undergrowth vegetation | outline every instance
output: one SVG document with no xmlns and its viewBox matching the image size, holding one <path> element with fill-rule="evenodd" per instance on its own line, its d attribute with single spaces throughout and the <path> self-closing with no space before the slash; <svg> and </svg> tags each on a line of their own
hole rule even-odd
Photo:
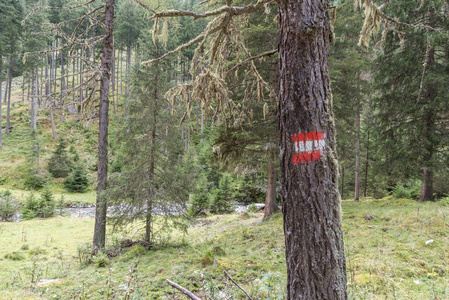
<svg viewBox="0 0 449 300">
<path fill-rule="evenodd" d="M 169 279 L 191 290 L 200 297 L 212 299 L 244 299 L 245 295 L 222 274 L 225 269 L 254 299 L 284 299 L 286 279 L 284 241 L 281 214 L 276 214 L 267 221 L 261 223 L 262 213 L 250 213 L 244 216 L 237 214 L 217 215 L 201 218 L 189 227 L 188 234 L 174 233 L 170 241 L 154 245 L 149 249 L 138 244 L 125 248 L 112 255 L 104 254 L 94 257 L 90 253 L 90 242 L 94 219 L 76 219 L 56 218 L 26 221 L 17 224 L 7 223 L 0 224 L 0 282 L 1 298 L 18 299 L 184 299 L 180 293 L 166 284 L 165 280 Z M 420 203 L 407 199 L 388 197 L 380 200 L 366 199 L 358 203 L 351 201 L 343 201 L 343 217 L 349 288 L 349 299 L 449 299 L 449 248 L 449 206 L 447 201 Z M 108 245 L 112 247 L 120 244 L 120 236 L 112 235 Z"/>
</svg>

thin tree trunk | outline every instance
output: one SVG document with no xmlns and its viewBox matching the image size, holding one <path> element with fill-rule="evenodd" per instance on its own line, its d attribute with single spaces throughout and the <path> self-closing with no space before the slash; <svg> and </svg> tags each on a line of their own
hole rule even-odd
<svg viewBox="0 0 449 300">
<path fill-rule="evenodd" d="M 31 129 L 34 133 L 37 129 L 37 109 L 36 100 L 37 96 L 36 81 L 36 75 L 37 71 L 33 69 L 31 77 L 32 85 L 31 105 Z"/>
<path fill-rule="evenodd" d="M 123 94 L 123 55 L 121 50 L 120 53 L 120 93 Z"/>
<path fill-rule="evenodd" d="M 108 158 L 108 123 L 109 101 L 109 87 L 112 67 L 113 45 L 113 30 L 114 8 L 114 0 L 106 0 L 105 7 L 105 22 L 103 46 L 103 52 L 101 60 L 101 65 L 100 100 L 99 123 L 98 154 L 97 194 L 96 205 L 95 224 L 93 241 L 93 245 L 95 252 L 105 247 L 106 227 L 107 200 L 102 193 L 107 188 Z"/>
<path fill-rule="evenodd" d="M 25 86 L 25 72 L 22 72 L 22 87 L 21 89 L 22 93 L 21 102 L 24 103 Z"/>
<path fill-rule="evenodd" d="M 30 73 L 31 72 L 27 71 L 27 103 L 30 102 L 31 89 L 32 81 L 32 74 L 30 77 Z"/>
<path fill-rule="evenodd" d="M 152 206 L 154 194 L 154 184 L 155 158 L 156 136 L 157 117 L 158 115 L 157 109 L 158 103 L 158 88 L 159 74 L 158 65 L 159 64 L 155 63 L 154 80 L 154 88 L 153 92 L 154 102 L 152 106 L 153 112 L 153 122 L 150 134 L 151 138 L 150 159 L 149 173 L 150 185 L 150 194 L 147 200 L 146 225 L 145 240 L 150 242 L 152 237 Z"/>
<path fill-rule="evenodd" d="M 57 137 L 56 132 L 54 119 L 53 108 L 53 104 L 51 104 L 50 107 L 50 114 L 51 124 L 52 136 L 53 140 L 56 140 Z"/>
<path fill-rule="evenodd" d="M 268 169 L 268 177 L 266 197 L 265 200 L 264 215 L 263 220 L 267 219 L 271 214 L 278 210 L 276 199 L 276 163 L 275 165 L 276 154 L 274 149 L 270 150 Z"/>
<path fill-rule="evenodd" d="M 10 70 L 8 85 L 8 92 L 7 105 L 6 124 L 5 133 L 8 134 L 11 132 L 11 122 L 10 118 L 11 102 L 11 97 L 12 79 L 12 73 Z M 10 66 L 12 63 L 12 61 L 11 56 L 9 60 Z"/>
<path fill-rule="evenodd" d="M 125 90 L 127 102 L 127 104 L 129 104 L 130 98 L 130 78 L 131 60 L 131 55 L 132 49 L 131 45 L 128 45 L 127 48 L 126 55 L 127 53 L 126 62 L 126 85 Z"/>
<path fill-rule="evenodd" d="M 113 112 L 115 115 L 116 111 L 115 93 L 115 49 L 114 47 L 113 54 L 112 71 L 111 79 L 112 89 L 112 96 Z"/>
<path fill-rule="evenodd" d="M 435 133 L 435 119 L 434 112 L 432 107 L 427 107 L 426 119 L 423 137 L 425 145 L 425 151 L 423 165 L 423 177 L 421 193 L 419 201 L 424 201 L 433 200 L 433 167 L 432 163 L 435 147 L 433 140 L 433 136 Z M 430 103 L 433 101 L 437 94 L 437 92 L 433 84 L 429 83 L 426 88 L 425 95 L 426 100 Z M 427 52 L 426 60 L 427 68 L 427 73 L 435 61 L 435 50 L 432 46 Z M 434 28 L 435 26 L 434 10 L 430 9 L 428 14 L 429 18 L 429 27 Z"/>
<path fill-rule="evenodd" d="M 360 129 L 361 118 L 360 111 L 359 109 L 357 113 L 356 124 L 356 147 L 355 170 L 355 180 L 354 199 L 355 201 L 359 201 L 360 195 L 360 135 L 361 127 Z"/>
<path fill-rule="evenodd" d="M 61 75 L 60 86 L 60 104 L 59 102 L 61 109 L 61 122 L 65 122 L 65 115 L 64 100 L 65 88 L 66 90 L 65 83 L 64 56 L 63 50 L 61 50 L 60 53 L 60 62 L 61 72 L 60 77 Z"/>
<path fill-rule="evenodd" d="M 2 140 L 2 121 L 1 123 L 2 117 L 2 88 L 1 75 L 0 77 L 0 147 L 4 146 L 3 145 Z M 1 54 L 0 56 L 0 76 L 2 73 L 3 69 L 3 59 Z"/>
<path fill-rule="evenodd" d="M 6 104 L 8 96 L 8 89 L 10 74 L 10 66 L 8 66 L 6 74 L 5 89 L 3 101 L 4 104 Z"/>
<path fill-rule="evenodd" d="M 332 34 L 328 13 L 329 7 L 328 1 L 321 0 L 298 1 L 294 0 L 279 0 L 280 27 L 279 50 L 279 99 L 282 190 L 287 272 L 287 299 L 292 300 L 305 299 L 320 300 L 324 299 L 337 300 L 347 299 L 347 284 L 340 201 L 337 184 L 338 165 L 336 151 L 335 126 L 332 109 L 332 99 L 328 68 L 328 55 Z"/>
<path fill-rule="evenodd" d="M 367 195 L 368 177 L 369 159 L 369 140 L 370 142 L 369 136 L 369 132 L 368 130 L 367 137 L 366 155 L 365 162 L 365 166 L 364 183 L 364 196 L 366 199 Z"/>
<path fill-rule="evenodd" d="M 344 179 L 345 171 L 344 165 L 341 165 L 341 198 L 344 199 L 344 189 L 345 183 Z"/>
</svg>

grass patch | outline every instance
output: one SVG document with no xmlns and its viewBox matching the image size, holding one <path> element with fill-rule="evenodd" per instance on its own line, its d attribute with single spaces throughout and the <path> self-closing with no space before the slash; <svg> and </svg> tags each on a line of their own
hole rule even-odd
<svg viewBox="0 0 449 300">
<path fill-rule="evenodd" d="M 89 299 L 103 299 L 108 295 L 125 295 L 131 291 L 145 299 L 182 299 L 181 295 L 165 284 L 165 279 L 170 279 L 190 289 L 200 296 L 226 294 L 242 300 L 244 296 L 223 277 L 223 268 L 257 299 L 283 299 L 286 279 L 282 218 L 279 213 L 266 222 L 261 222 L 262 213 L 255 213 L 246 218 L 240 218 L 238 214 L 211 216 L 200 220 L 189 228 L 189 236 L 175 232 L 171 243 L 148 250 L 138 245 L 125 250 L 121 256 L 110 259 L 103 255 L 92 259 L 90 264 L 80 264 L 77 250 L 81 245 L 92 242 L 93 219 L 54 218 L 47 220 L 34 220 L 13 224 L 0 224 L 0 254 L 2 266 L 0 270 L 0 287 L 2 295 L 14 294 L 23 297 L 70 299 L 82 297 Z M 343 215 L 348 277 L 349 299 L 449 299 L 449 248 L 449 207 L 439 202 L 419 203 L 405 199 L 386 198 L 379 200 L 368 200 L 357 203 L 352 201 L 343 201 Z M 27 282 L 31 282 L 33 269 L 40 278 L 50 279 L 59 278 L 60 282 L 30 292 Z M 22 253 L 24 260 L 8 260 L 4 256 L 13 252 Z M 33 251 L 40 254 L 32 255 Z M 373 217 L 367 220 L 368 215 Z"/>
</svg>

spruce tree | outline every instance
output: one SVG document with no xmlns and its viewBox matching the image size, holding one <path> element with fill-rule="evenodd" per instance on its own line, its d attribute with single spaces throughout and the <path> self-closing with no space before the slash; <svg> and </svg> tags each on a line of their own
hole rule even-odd
<svg viewBox="0 0 449 300">
<path fill-rule="evenodd" d="M 48 171 L 56 178 L 64 178 L 68 176 L 71 170 L 73 163 L 68 154 L 67 149 L 66 151 L 67 145 L 63 138 L 59 138 L 59 142 L 48 163 Z"/>
<path fill-rule="evenodd" d="M 376 88 L 379 92 L 373 100 L 376 116 L 375 144 L 382 156 L 378 156 L 379 168 L 386 175 L 390 186 L 400 183 L 398 179 L 422 178 L 422 189 L 419 201 L 433 200 L 433 176 L 447 161 L 447 157 L 443 154 L 449 143 L 446 133 L 447 129 L 444 120 L 449 112 L 447 84 L 449 80 L 448 58 L 449 46 L 445 33 L 449 28 L 446 1 L 402 1 L 389 3 L 385 8 L 386 13 L 405 23 L 414 24 L 414 27 L 401 28 L 400 32 L 386 28 L 384 35 L 385 40 L 381 54 L 375 61 L 376 76 L 375 81 Z"/>
</svg>

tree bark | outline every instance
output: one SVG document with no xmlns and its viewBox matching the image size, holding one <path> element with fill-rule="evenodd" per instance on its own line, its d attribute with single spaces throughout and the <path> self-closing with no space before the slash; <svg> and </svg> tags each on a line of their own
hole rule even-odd
<svg viewBox="0 0 449 300">
<path fill-rule="evenodd" d="M 432 83 L 428 83 L 426 87 L 425 95 L 427 102 L 424 108 L 427 110 L 425 118 L 425 124 L 423 137 L 425 145 L 424 146 L 425 151 L 423 165 L 423 177 L 421 193 L 419 201 L 423 202 L 424 201 L 433 200 L 433 180 L 432 161 L 435 150 L 434 140 L 433 136 L 435 133 L 435 125 L 436 123 L 433 108 L 431 102 L 433 101 L 437 94 L 435 87 Z M 435 49 L 431 46 L 426 53 L 426 57 L 427 73 L 435 61 Z M 435 26 L 434 10 L 430 9 L 428 14 L 429 18 L 429 27 L 434 28 Z"/>
<path fill-rule="evenodd" d="M 264 215 L 263 220 L 267 219 L 271 214 L 278 210 L 276 199 L 276 163 L 275 165 L 276 154 L 274 149 L 270 150 L 268 169 L 268 177 L 266 197 L 265 200 Z"/>
<path fill-rule="evenodd" d="M 8 96 L 8 87 L 10 75 L 10 67 L 8 66 L 6 74 L 5 89 L 3 103 L 6 104 Z"/>
<path fill-rule="evenodd" d="M 7 106 L 6 123 L 5 134 L 9 134 L 11 131 L 11 122 L 10 118 L 11 102 L 11 95 L 12 81 L 12 77 L 11 70 L 9 73 L 8 90 Z M 12 63 L 12 60 L 10 56 L 9 62 Z"/>
<path fill-rule="evenodd" d="M 355 170 L 355 182 L 354 195 L 354 199 L 355 201 L 359 201 L 360 195 L 360 135 L 361 127 L 360 129 L 361 118 L 360 111 L 359 109 L 357 113 L 356 124 L 356 147 Z"/>
<path fill-rule="evenodd" d="M 31 90 L 32 88 L 31 103 L 31 128 L 32 132 L 35 132 L 37 129 L 37 107 L 36 103 L 37 93 L 36 85 L 37 77 L 36 75 L 37 71 L 33 69 L 31 77 L 32 85 Z"/>
<path fill-rule="evenodd" d="M 129 104 L 130 98 L 130 78 L 131 60 L 131 55 L 132 49 L 131 45 L 128 45 L 127 48 L 126 55 L 127 53 L 126 60 L 126 83 L 125 90 L 127 102 L 127 104 Z"/>
<path fill-rule="evenodd" d="M 22 89 L 21 87 L 22 93 L 21 102 L 24 103 L 25 86 L 25 72 L 22 72 Z"/>
<path fill-rule="evenodd" d="M 57 137 L 56 132 L 54 119 L 53 108 L 53 104 L 51 104 L 50 107 L 50 114 L 51 124 L 52 136 L 53 140 L 56 140 Z"/>
<path fill-rule="evenodd" d="M 280 61 L 279 96 L 280 100 L 279 111 L 281 157 L 282 191 L 287 271 L 287 299 L 296 300 L 347 299 L 347 285 L 341 216 L 340 198 L 337 186 L 338 165 L 336 151 L 335 128 L 332 109 L 332 98 L 329 81 L 328 64 L 328 52 L 332 35 L 328 12 L 328 1 L 322 0 L 297 1 L 293 0 L 280 0 L 279 5 L 280 27 L 279 54 Z"/>
<path fill-rule="evenodd" d="M 98 152 L 97 194 L 96 205 L 95 224 L 93 242 L 94 251 L 97 251 L 105 248 L 106 227 L 107 199 L 101 194 L 107 188 L 108 158 L 108 123 L 109 101 L 109 89 L 112 65 L 113 47 L 113 30 L 114 8 L 114 0 L 106 0 L 105 7 L 105 22 L 103 46 L 103 51 L 100 70 L 101 70 L 100 95 L 99 127 Z"/>
<path fill-rule="evenodd" d="M 366 199 L 367 195 L 368 177 L 369 159 L 369 143 L 370 141 L 369 136 L 369 132 L 368 130 L 367 137 L 366 154 L 365 162 L 365 166 L 364 183 L 364 196 Z"/>
<path fill-rule="evenodd" d="M 2 121 L 1 123 L 2 117 L 2 88 L 1 75 L 0 77 L 0 147 L 2 147 Z M 2 74 L 3 63 L 3 59 L 1 54 L 0 56 L 0 74 Z"/>
</svg>

